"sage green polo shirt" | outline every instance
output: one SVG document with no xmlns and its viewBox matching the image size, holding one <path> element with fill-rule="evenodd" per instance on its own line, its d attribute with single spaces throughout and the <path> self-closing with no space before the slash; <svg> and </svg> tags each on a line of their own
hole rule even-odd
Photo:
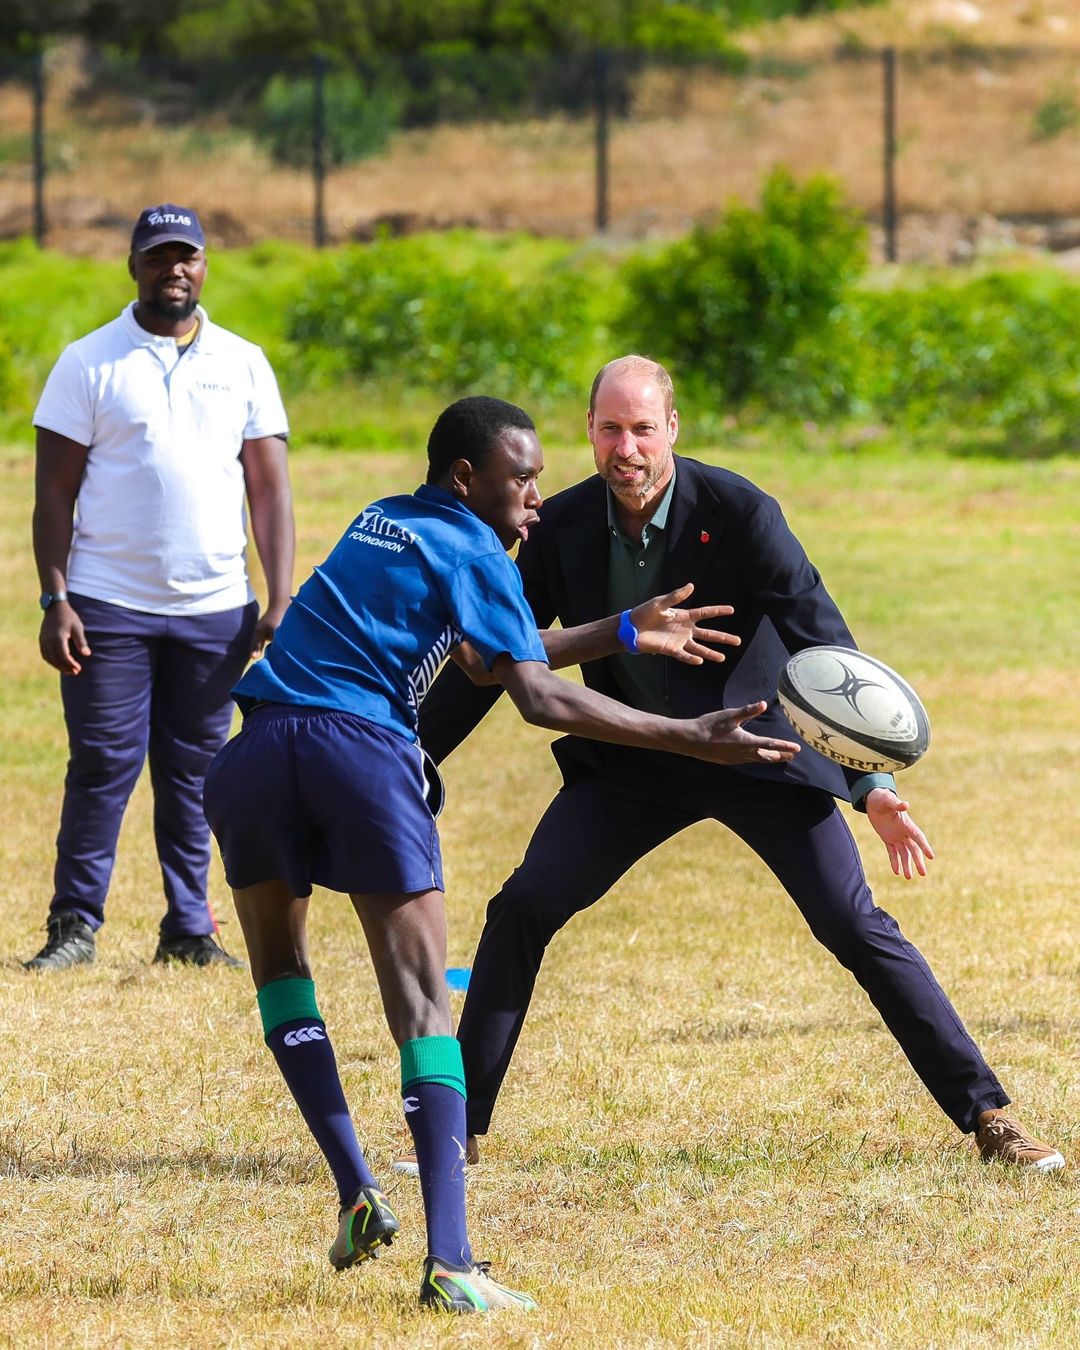
<svg viewBox="0 0 1080 1350">
<path fill-rule="evenodd" d="M 612 492 L 607 490 L 607 518 L 609 534 L 609 570 L 607 600 L 607 613 L 618 613 L 633 608 L 661 592 L 661 572 L 666 549 L 666 530 L 675 480 L 674 472 L 651 519 L 645 526 L 641 540 L 631 539 L 620 528 Z M 672 714 L 666 692 L 664 658 L 646 655 L 633 656 L 626 654 L 608 657 L 608 665 L 627 703 L 639 710 L 667 716 Z"/>
</svg>

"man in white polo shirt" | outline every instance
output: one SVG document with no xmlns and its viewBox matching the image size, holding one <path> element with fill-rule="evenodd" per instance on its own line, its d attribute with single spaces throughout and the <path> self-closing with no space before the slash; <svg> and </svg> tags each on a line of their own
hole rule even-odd
<svg viewBox="0 0 1080 1350">
<path fill-rule="evenodd" d="M 206 892 L 211 843 L 201 804 L 205 769 L 227 738 L 231 721 L 230 690 L 250 658 L 270 640 L 290 600 L 295 533 L 286 461 L 287 420 L 273 372 L 261 349 L 211 322 L 198 303 L 207 269 L 204 233 L 193 209 L 168 204 L 144 210 L 134 229 L 128 265 L 138 296 L 116 319 L 67 347 L 49 376 L 33 420 L 37 431 L 34 549 L 42 590 L 41 654 L 58 672 L 70 747 L 46 944 L 26 968 L 49 972 L 93 961 L 124 808 L 148 755 L 154 794 L 154 830 L 167 904 L 154 961 L 240 965 L 219 946 Z M 269 591 L 261 616 L 247 573 L 245 499 Z"/>
</svg>

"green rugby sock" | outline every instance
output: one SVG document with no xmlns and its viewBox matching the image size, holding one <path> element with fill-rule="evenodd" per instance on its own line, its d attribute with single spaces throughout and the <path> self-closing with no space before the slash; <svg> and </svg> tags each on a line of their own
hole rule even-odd
<svg viewBox="0 0 1080 1350">
<path fill-rule="evenodd" d="M 309 1018 L 321 1023 L 323 1020 L 316 1001 L 314 981 L 310 979 L 283 977 L 272 981 L 258 991 L 257 998 L 265 1040 L 276 1027 L 284 1023 Z"/>
<path fill-rule="evenodd" d="M 316 1003 L 313 980 L 286 978 L 271 982 L 258 991 L 258 1002 L 263 1022 L 265 1039 L 298 1106 L 336 1181 L 341 1207 L 350 1203 L 360 1187 L 377 1185 L 360 1149 L 338 1074 L 334 1052 Z"/>
<path fill-rule="evenodd" d="M 472 1266 L 472 1256 L 466 1228 L 465 1199 L 465 1085 L 460 1045 L 454 1037 L 425 1037 L 406 1042 L 401 1049 L 402 1087 L 406 1120 L 414 1139 L 427 1227 L 428 1254 L 458 1266 Z"/>
</svg>

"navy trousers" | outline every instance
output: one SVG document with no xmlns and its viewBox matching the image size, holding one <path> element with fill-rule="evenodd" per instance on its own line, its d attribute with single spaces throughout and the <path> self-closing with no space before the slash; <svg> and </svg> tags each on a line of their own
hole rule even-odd
<svg viewBox="0 0 1080 1350">
<path fill-rule="evenodd" d="M 669 771 L 674 757 L 602 747 L 612 771 L 578 776 L 560 791 L 537 826 L 522 862 L 490 903 L 475 959 L 459 1028 L 468 1090 L 468 1129 L 471 1134 L 484 1134 L 523 1024 L 546 946 L 571 916 L 598 901 L 637 860 L 688 825 L 711 817 L 731 829 L 761 857 L 791 896 L 815 936 L 858 981 L 937 1103 L 963 1132 L 974 1131 L 980 1111 L 1006 1105 L 1009 1100 L 918 950 L 904 937 L 893 917 L 874 904 L 853 837 L 833 798 L 816 788 L 779 783 L 695 764 Z"/>
<path fill-rule="evenodd" d="M 122 816 L 144 763 L 149 759 L 154 799 L 154 831 L 167 905 L 160 933 L 167 938 L 210 933 L 216 927 L 206 898 L 211 839 L 202 808 L 203 781 L 208 764 L 229 736 L 233 706 L 229 693 L 246 665 L 258 609 L 257 603 L 213 614 L 181 617 L 149 614 L 74 595 L 71 603 L 83 621 L 92 653 L 77 676 L 61 676 L 60 684 L 69 741 L 69 751 L 50 913 L 76 913 L 96 930 L 102 923 Z"/>
</svg>

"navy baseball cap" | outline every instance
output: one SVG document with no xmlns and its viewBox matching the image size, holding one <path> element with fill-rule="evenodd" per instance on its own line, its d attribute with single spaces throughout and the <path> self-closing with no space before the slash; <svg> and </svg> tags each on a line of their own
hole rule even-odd
<svg viewBox="0 0 1080 1350">
<path fill-rule="evenodd" d="M 132 251 L 144 252 L 155 246 L 171 242 L 185 243 L 199 249 L 205 248 L 205 237 L 197 215 L 193 209 L 169 203 L 144 209 L 134 228 L 131 243 Z"/>
</svg>

